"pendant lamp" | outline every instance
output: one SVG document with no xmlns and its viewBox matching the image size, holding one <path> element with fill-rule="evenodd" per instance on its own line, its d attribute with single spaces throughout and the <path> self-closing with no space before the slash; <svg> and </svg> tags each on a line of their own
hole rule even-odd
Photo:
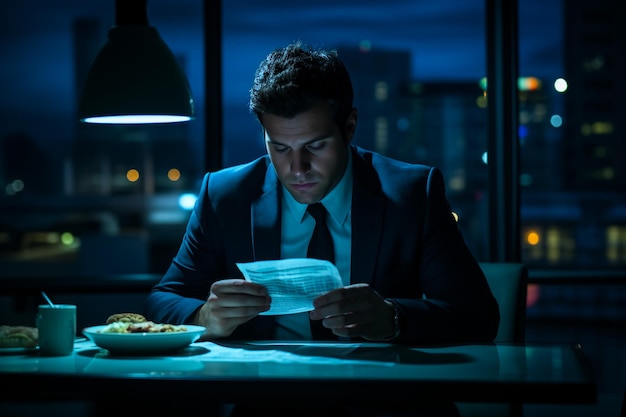
<svg viewBox="0 0 626 417">
<path fill-rule="evenodd" d="M 86 123 L 121 124 L 171 123 L 188 121 L 194 118 L 194 104 L 189 83 L 175 56 L 161 38 L 156 29 L 148 24 L 147 11 L 147 0 L 116 0 L 116 16 L 115 25 L 109 29 L 107 41 L 96 57 L 89 71 L 79 103 L 79 120 Z"/>
</svg>

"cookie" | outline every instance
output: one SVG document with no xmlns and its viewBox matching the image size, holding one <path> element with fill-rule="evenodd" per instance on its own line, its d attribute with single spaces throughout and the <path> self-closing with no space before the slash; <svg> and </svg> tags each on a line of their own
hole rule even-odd
<svg viewBox="0 0 626 417">
<path fill-rule="evenodd" d="M 106 321 L 106 324 L 110 324 L 114 322 L 137 323 L 142 323 L 148 320 L 142 315 L 138 313 L 117 313 L 109 316 Z"/>
</svg>

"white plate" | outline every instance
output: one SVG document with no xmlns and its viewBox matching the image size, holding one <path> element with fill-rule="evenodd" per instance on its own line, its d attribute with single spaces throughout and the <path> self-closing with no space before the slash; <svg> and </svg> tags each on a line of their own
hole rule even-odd
<svg viewBox="0 0 626 417">
<path fill-rule="evenodd" d="M 94 326 L 83 329 L 83 333 L 99 347 L 103 348 L 115 353 L 159 353 L 177 350 L 183 348 L 196 341 L 202 334 L 205 330 L 205 327 L 192 325 L 184 325 L 188 330 L 180 332 L 145 333 L 100 333 L 107 325 Z"/>
</svg>

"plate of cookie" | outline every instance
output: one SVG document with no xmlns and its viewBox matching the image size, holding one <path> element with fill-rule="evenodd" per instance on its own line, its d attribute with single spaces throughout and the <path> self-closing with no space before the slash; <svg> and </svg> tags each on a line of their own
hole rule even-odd
<svg viewBox="0 0 626 417">
<path fill-rule="evenodd" d="M 101 348 L 113 353 L 130 354 L 154 354 L 172 352 L 179 350 L 188 346 L 199 339 L 206 329 L 202 326 L 190 325 L 178 325 L 163 323 L 155 323 L 136 313 L 119 313 L 109 317 L 105 325 L 93 326 L 83 329 L 83 334 Z"/>
<path fill-rule="evenodd" d="M 38 350 L 38 331 L 37 327 L 23 326 L 0 325 L 0 354 L 5 353 L 21 353 Z"/>
</svg>

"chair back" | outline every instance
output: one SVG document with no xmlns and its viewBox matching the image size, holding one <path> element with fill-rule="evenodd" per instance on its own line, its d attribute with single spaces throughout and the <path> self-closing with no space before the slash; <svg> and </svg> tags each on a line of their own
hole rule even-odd
<svg viewBox="0 0 626 417">
<path fill-rule="evenodd" d="M 526 304 L 528 273 L 526 266 L 521 263 L 493 262 L 484 262 L 479 264 L 485 275 L 491 290 L 498 303 L 500 312 L 500 322 L 498 332 L 494 342 L 517 343 L 521 343 L 525 341 Z"/>
</svg>

